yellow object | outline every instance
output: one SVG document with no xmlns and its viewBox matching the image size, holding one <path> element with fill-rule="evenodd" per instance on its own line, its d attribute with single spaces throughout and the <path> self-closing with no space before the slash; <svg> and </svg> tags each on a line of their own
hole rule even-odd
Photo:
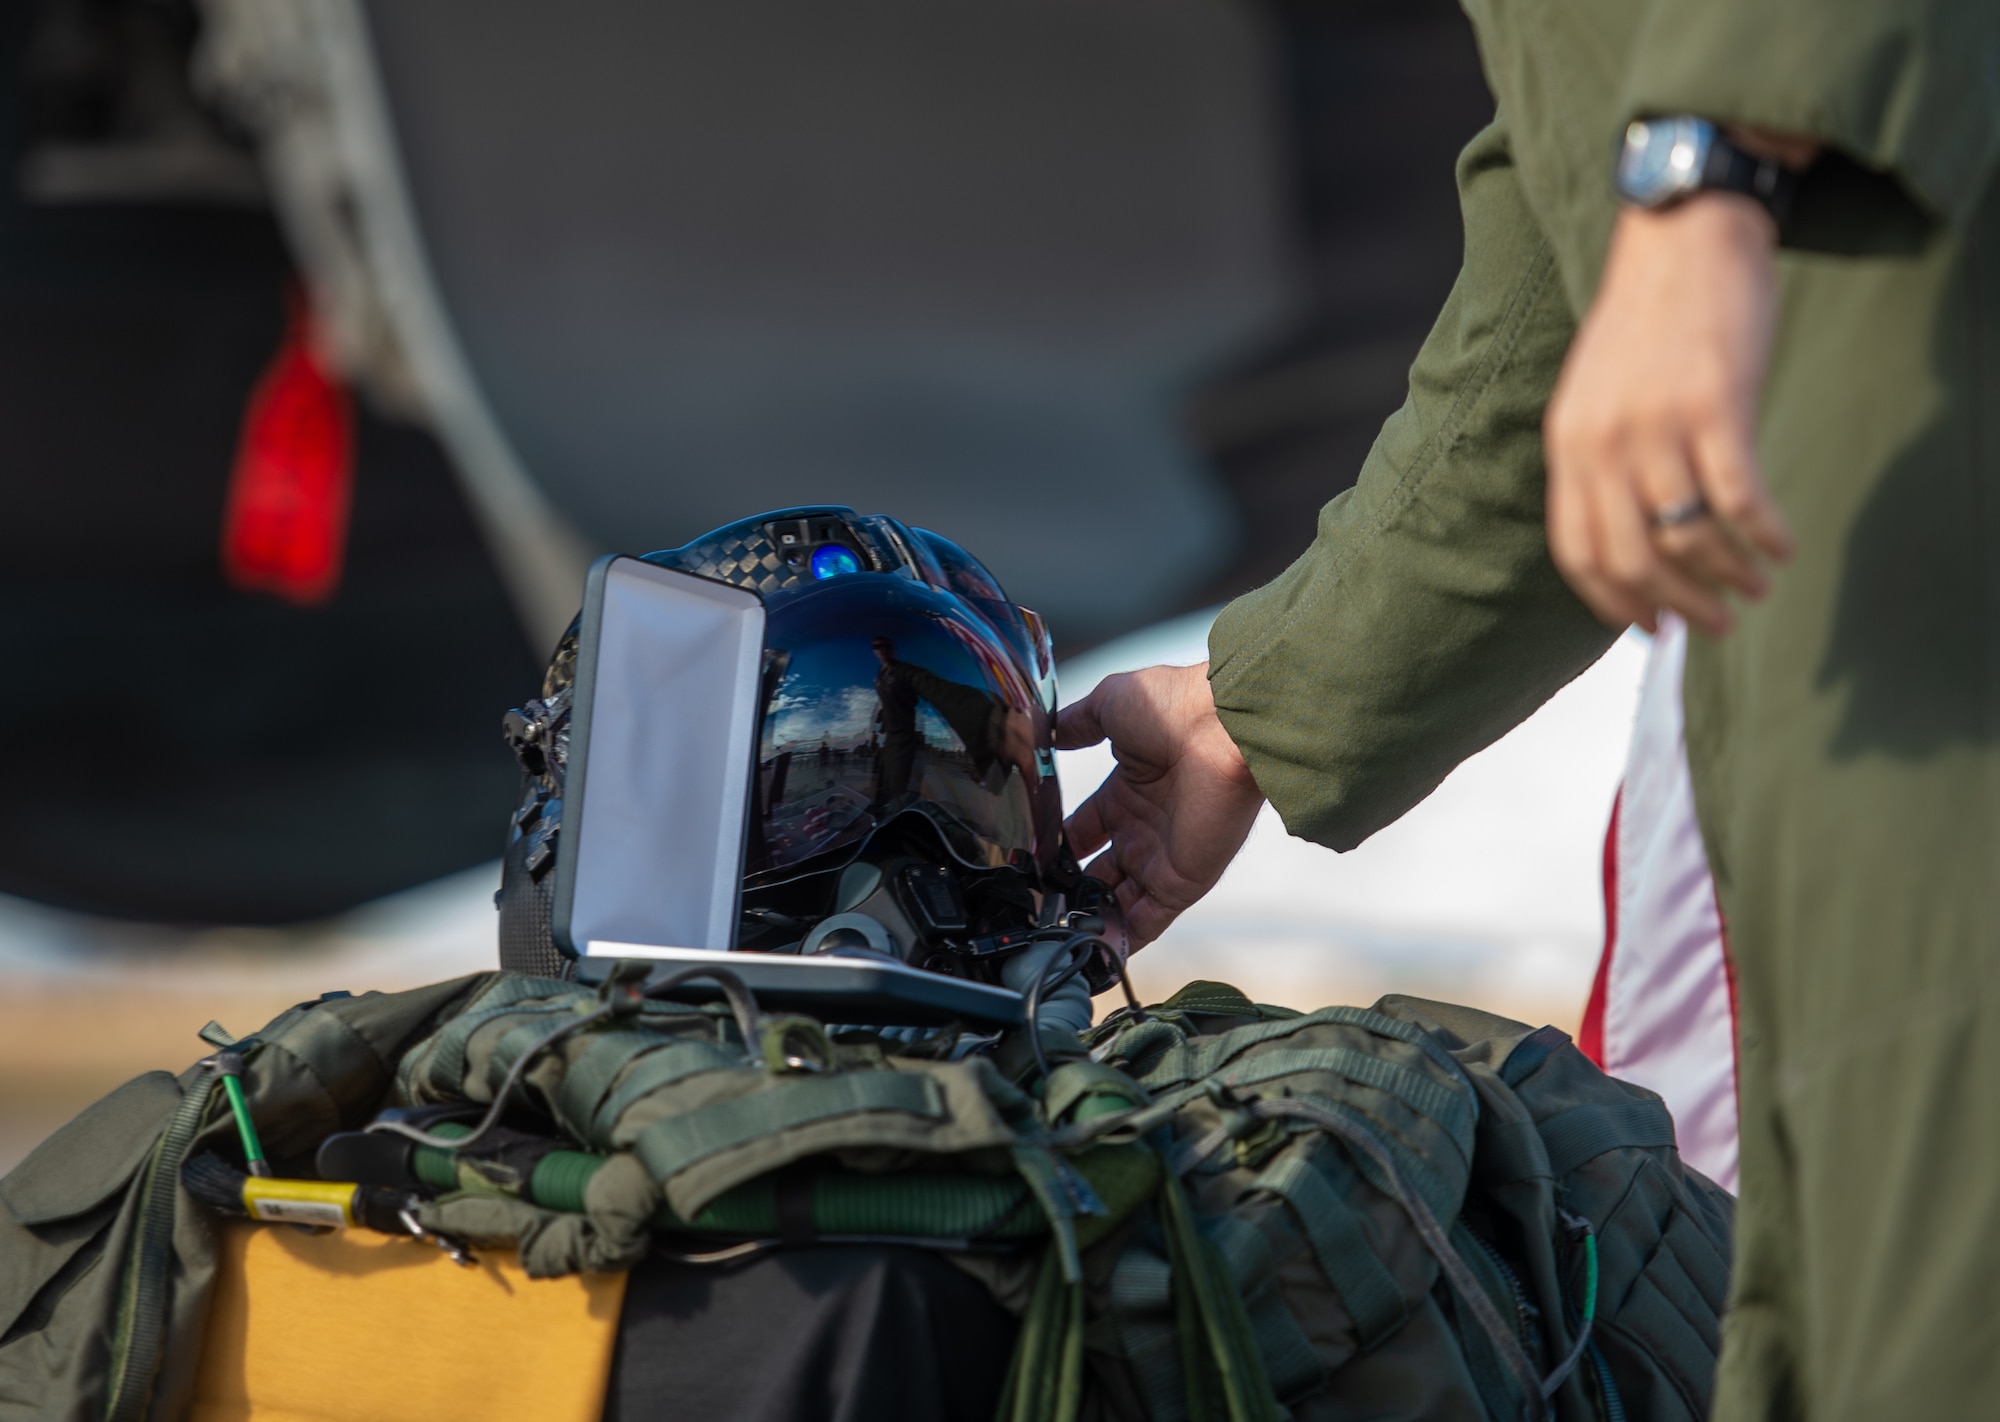
<svg viewBox="0 0 2000 1422">
<path fill-rule="evenodd" d="M 477 1267 L 454 1265 L 434 1244 L 360 1231 L 315 1236 L 284 1227 L 232 1224 L 223 1231 L 216 1283 L 190 1422 L 457 1422 L 599 1422 L 627 1276 L 619 1274 L 529 1280 L 511 1252 L 479 1250 Z"/>
<path fill-rule="evenodd" d="M 244 1204 L 253 1219 L 267 1223 L 286 1223 L 329 1228 L 347 1228 L 353 1226 L 352 1209 L 357 1186 L 353 1183 L 253 1177 L 247 1179 L 242 1192 Z"/>
</svg>

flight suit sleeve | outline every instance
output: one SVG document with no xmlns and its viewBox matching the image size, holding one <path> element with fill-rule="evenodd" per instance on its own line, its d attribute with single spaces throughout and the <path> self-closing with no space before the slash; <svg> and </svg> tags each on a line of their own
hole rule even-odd
<svg viewBox="0 0 2000 1422">
<path fill-rule="evenodd" d="M 1842 250 L 1852 245 L 1847 227 L 1897 221 L 1893 204 L 1906 201 L 1931 223 L 1959 224 L 1970 215 L 2000 162 L 2000 5 L 1990 0 L 1652 0 L 1626 72 L 1621 108 L 1624 119 L 1686 113 L 1716 121 L 1807 134 L 1828 144 L 1836 158 L 1801 185 L 1806 231 L 1789 244 Z"/>
<path fill-rule="evenodd" d="M 1502 124 L 1496 121 L 1460 156 L 1458 176 L 1466 233 L 1462 274 L 1410 372 L 1409 398 L 1381 431 L 1356 484 L 1322 509 L 1315 544 L 1276 580 L 1226 606 L 1210 635 L 1211 683 L 1220 717 L 1291 833 L 1340 849 L 1349 849 L 1423 799 L 1456 765 L 1509 730 L 1597 658 L 1617 635 L 1594 619 L 1563 583 L 1546 552 L 1541 418 L 1575 326 L 1551 250 L 1522 197 Z"/>
</svg>

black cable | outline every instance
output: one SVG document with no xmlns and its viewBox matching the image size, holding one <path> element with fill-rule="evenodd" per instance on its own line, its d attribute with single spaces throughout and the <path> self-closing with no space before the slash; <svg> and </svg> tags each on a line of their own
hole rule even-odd
<svg viewBox="0 0 2000 1422">
<path fill-rule="evenodd" d="M 695 966 L 672 973 L 661 979 L 646 978 L 641 985 L 641 995 L 649 997 L 664 994 L 688 981 L 704 978 L 712 980 L 720 987 L 742 1036 L 745 1052 L 754 1054 L 758 1051 L 761 1037 L 761 1019 L 760 1006 L 742 978 L 732 971 L 721 967 Z"/>
<path fill-rule="evenodd" d="M 517 1083 L 529 1065 L 546 1049 L 579 1030 L 625 1011 L 624 1003 L 606 1002 L 588 1013 L 558 1027 L 535 1042 L 517 1058 L 495 1095 L 485 1114 L 468 1135 L 451 1137 L 437 1136 L 396 1120 L 376 1120 L 365 1127 L 365 1131 L 398 1134 L 421 1144 L 444 1150 L 460 1150 L 470 1145 L 497 1124 Z"/>
<path fill-rule="evenodd" d="M 1051 1068 L 1040 1038 L 1039 1011 L 1044 994 L 1058 989 L 1081 972 L 1088 963 L 1091 946 L 1103 944 L 1103 940 L 1090 932 L 1077 932 L 1069 935 L 1049 958 L 1025 998 L 1024 1015 L 1030 1048 L 1042 1077 L 1047 1078 L 1051 1073 Z"/>
<path fill-rule="evenodd" d="M 607 1000 L 590 1012 L 551 1031 L 527 1048 L 511 1067 L 483 1117 L 468 1135 L 460 1137 L 440 1137 L 398 1121 L 377 1121 L 366 1126 L 366 1131 L 392 1133 L 438 1149 L 464 1150 L 498 1123 L 512 1092 L 528 1067 L 542 1052 L 572 1034 L 598 1022 L 633 1012 L 643 995 L 671 990 L 684 982 L 705 977 L 719 984 L 741 1034 L 746 1053 L 755 1053 L 761 1032 L 761 1014 L 755 998 L 739 975 L 719 967 L 696 966 L 673 973 L 662 979 L 645 978 L 638 992 L 622 1000 Z"/>
<path fill-rule="evenodd" d="M 1105 956 L 1116 968 L 1117 981 L 1125 998 L 1134 1022 L 1145 1022 L 1151 1020 L 1139 1001 L 1129 977 L 1129 958 L 1121 960 L 1108 943 L 1104 943 Z"/>
</svg>

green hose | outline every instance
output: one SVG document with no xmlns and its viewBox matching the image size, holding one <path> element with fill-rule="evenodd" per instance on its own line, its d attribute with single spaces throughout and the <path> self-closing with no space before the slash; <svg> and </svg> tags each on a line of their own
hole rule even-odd
<svg viewBox="0 0 2000 1422">
<path fill-rule="evenodd" d="M 930 1173 L 863 1174 L 828 1170 L 810 1180 L 812 1225 L 817 1234 L 1016 1240 L 1046 1234 L 1048 1224 L 1020 1177 Z M 688 1221 L 663 1204 L 655 1222 L 659 1228 L 701 1234 L 764 1236 L 780 1232 L 776 1181 L 768 1175 L 725 1192 Z M 557 1149 L 541 1157 L 523 1195 L 541 1207 L 572 1213 L 584 1212 L 587 1186 L 606 1158 L 586 1152 Z M 411 1167 L 419 1182 L 440 1189 L 479 1188 L 471 1172 L 459 1172 L 456 1151 L 418 1144 L 412 1149 Z M 462 1123 L 444 1123 L 432 1129 L 436 1136 L 462 1136 L 470 1132 Z"/>
<path fill-rule="evenodd" d="M 534 1202 L 548 1208 L 580 1213 L 585 1211 L 585 1192 L 589 1182 L 603 1166 L 605 1158 L 591 1153 L 558 1149 L 544 1156 L 530 1176 L 528 1194 Z"/>
<path fill-rule="evenodd" d="M 814 1232 L 827 1235 L 883 1235 L 952 1239 L 977 1237 L 1008 1241 L 1041 1236 L 1047 1232 L 1047 1222 L 1019 1177 L 901 1173 L 874 1175 L 828 1171 L 812 1177 L 809 1184 Z M 776 1182 L 768 1175 L 725 1192 L 688 1222 L 664 1205 L 656 1220 L 658 1227 L 700 1233 L 767 1235 L 779 1232 Z"/>
<path fill-rule="evenodd" d="M 456 1152 L 420 1144 L 413 1147 L 410 1158 L 411 1171 L 420 1183 L 439 1189 L 458 1189 L 460 1184 Z M 459 1122 L 446 1122 L 431 1128 L 434 1136 L 459 1138 L 470 1134 L 471 1127 Z"/>
</svg>

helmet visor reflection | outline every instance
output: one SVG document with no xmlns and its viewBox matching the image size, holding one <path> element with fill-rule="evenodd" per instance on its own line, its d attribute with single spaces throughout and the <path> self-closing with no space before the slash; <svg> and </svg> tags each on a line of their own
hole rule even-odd
<svg viewBox="0 0 2000 1422">
<path fill-rule="evenodd" d="M 861 575 L 787 605 L 770 626 L 756 786 L 758 812 L 750 859 L 752 878 L 765 880 L 849 858 L 877 827 L 913 810 L 936 826 L 953 855 L 972 867 L 1039 866 L 1053 850 L 1060 823 L 1047 708 L 994 632 L 953 597 L 882 576 Z"/>
</svg>

